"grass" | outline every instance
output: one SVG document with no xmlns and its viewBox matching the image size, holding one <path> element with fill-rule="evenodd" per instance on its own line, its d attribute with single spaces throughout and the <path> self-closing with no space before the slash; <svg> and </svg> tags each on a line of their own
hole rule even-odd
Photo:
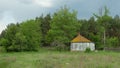
<svg viewBox="0 0 120 68">
<path fill-rule="evenodd" d="M 88 53 L 80 52 L 66 52 L 50 51 L 44 51 L 42 50 L 38 52 L 20 52 L 4 53 L 0 53 L 0 68 L 119 68 L 120 60 L 120 53 L 118 52 L 105 52 L 101 51 Z"/>
</svg>

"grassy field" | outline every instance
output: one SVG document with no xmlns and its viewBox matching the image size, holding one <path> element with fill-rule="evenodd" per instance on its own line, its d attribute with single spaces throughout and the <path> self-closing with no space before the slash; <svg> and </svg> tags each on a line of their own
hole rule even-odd
<svg viewBox="0 0 120 68">
<path fill-rule="evenodd" d="M 87 53 L 81 52 L 65 52 L 49 51 L 40 51 L 38 52 L 20 52 L 4 53 L 0 53 L 0 68 L 120 68 L 120 53 L 116 52 L 100 52 L 102 51 L 98 52 Z"/>
</svg>

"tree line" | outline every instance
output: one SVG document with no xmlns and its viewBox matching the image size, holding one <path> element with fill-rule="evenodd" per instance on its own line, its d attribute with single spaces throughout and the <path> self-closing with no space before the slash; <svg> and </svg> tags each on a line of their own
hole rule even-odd
<svg viewBox="0 0 120 68">
<path fill-rule="evenodd" d="M 101 50 L 105 48 L 106 47 L 120 47 L 120 42 L 119 44 L 120 38 L 120 19 L 118 15 L 117 15 L 114 17 L 110 16 L 109 14 L 109 10 L 105 7 L 101 14 L 95 14 L 94 12 L 93 16 L 90 17 L 90 19 L 78 19 L 77 16 L 77 11 L 70 11 L 67 7 L 63 7 L 57 11 L 52 15 L 50 14 L 45 15 L 47 16 L 42 15 L 39 17 L 34 18 L 36 19 L 32 19 L 19 23 L 15 24 L 13 23 L 9 24 L 5 30 L 3 30 L 0 36 L 0 46 L 2 46 L 4 47 L 6 51 L 37 51 L 42 47 L 52 47 L 58 50 L 69 50 L 70 45 L 70 41 L 79 33 L 87 38 L 96 44 L 96 49 L 100 49 Z"/>
</svg>

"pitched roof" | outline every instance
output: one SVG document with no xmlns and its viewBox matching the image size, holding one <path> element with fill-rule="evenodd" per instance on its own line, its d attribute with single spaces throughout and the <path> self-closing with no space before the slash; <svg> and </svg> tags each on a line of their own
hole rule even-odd
<svg viewBox="0 0 120 68">
<path fill-rule="evenodd" d="M 78 42 L 91 42 L 91 41 L 84 37 L 79 34 L 78 35 L 78 36 L 74 38 L 71 42 L 73 43 Z"/>
</svg>

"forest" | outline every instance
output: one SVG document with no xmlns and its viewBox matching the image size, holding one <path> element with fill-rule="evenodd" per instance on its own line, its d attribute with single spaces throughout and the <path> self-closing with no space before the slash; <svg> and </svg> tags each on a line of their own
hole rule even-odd
<svg viewBox="0 0 120 68">
<path fill-rule="evenodd" d="M 41 47 L 53 48 L 57 50 L 69 50 L 71 40 L 79 33 L 84 36 L 90 40 L 95 43 L 97 51 L 98 50 L 102 50 L 106 47 L 112 48 L 116 48 L 120 47 L 120 26 L 120 20 L 119 15 L 114 16 L 110 16 L 110 12 L 108 8 L 106 7 L 102 8 L 104 9 L 100 11 L 97 11 L 100 13 L 93 13 L 93 15 L 88 19 L 80 19 L 77 17 L 77 13 L 80 13 L 75 10 L 71 11 L 68 7 L 62 7 L 53 14 L 42 15 L 33 19 L 28 20 L 18 23 L 14 24 L 14 23 L 9 24 L 5 30 L 4 29 L 0 35 L 0 46 L 4 48 L 7 52 L 14 51 L 20 52 L 23 51 L 38 51 Z"/>
</svg>

